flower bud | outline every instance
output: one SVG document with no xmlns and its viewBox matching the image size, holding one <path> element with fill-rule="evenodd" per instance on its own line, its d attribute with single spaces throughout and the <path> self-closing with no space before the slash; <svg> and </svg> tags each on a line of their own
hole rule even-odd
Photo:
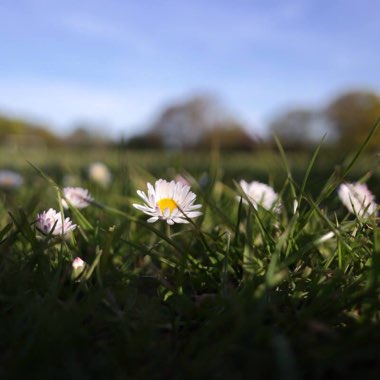
<svg viewBox="0 0 380 380">
<path fill-rule="evenodd" d="M 72 263 L 72 271 L 71 276 L 72 280 L 77 281 L 78 281 L 85 271 L 87 266 L 87 263 L 83 261 L 80 257 L 78 257 L 74 259 Z"/>
</svg>

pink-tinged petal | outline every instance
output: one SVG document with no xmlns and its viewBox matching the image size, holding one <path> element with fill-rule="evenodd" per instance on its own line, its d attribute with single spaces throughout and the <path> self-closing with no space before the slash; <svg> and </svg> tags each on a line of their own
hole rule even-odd
<svg viewBox="0 0 380 380">
<path fill-rule="evenodd" d="M 149 183 L 147 183 L 148 193 L 148 198 L 151 199 L 153 195 L 154 196 L 155 194 L 155 190 L 151 184 Z"/>
<path fill-rule="evenodd" d="M 63 195 L 62 204 L 64 208 L 69 208 L 69 206 L 75 207 L 79 209 L 85 208 L 90 205 L 90 203 L 94 200 L 88 191 L 89 190 L 79 187 L 65 187 L 63 190 Z"/>
<path fill-rule="evenodd" d="M 73 260 L 72 265 L 73 269 L 78 269 L 82 268 L 86 266 L 86 263 L 79 257 L 77 257 Z"/>
<path fill-rule="evenodd" d="M 46 213 L 46 211 L 38 215 L 37 220 L 36 227 L 46 234 L 50 233 L 56 236 L 60 235 L 62 236 L 74 230 L 77 226 L 71 222 L 70 218 L 63 219 L 63 215 L 59 212 L 57 212 L 53 209 L 49 209 Z"/>
</svg>

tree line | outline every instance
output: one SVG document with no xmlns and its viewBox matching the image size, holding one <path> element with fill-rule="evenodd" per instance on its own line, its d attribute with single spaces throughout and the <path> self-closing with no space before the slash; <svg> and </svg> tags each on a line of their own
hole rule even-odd
<svg viewBox="0 0 380 380">
<path fill-rule="evenodd" d="M 380 96 L 374 92 L 364 90 L 346 92 L 333 99 L 324 107 L 313 109 L 303 107 L 288 109 L 276 115 L 267 126 L 271 136 L 265 139 L 247 131 L 252 129 L 227 112 L 225 108 L 213 97 L 199 96 L 171 105 L 164 110 L 146 133 L 134 137 L 127 142 L 128 146 L 137 148 L 152 147 L 187 148 L 208 148 L 213 145 L 217 145 L 224 149 L 248 150 L 260 146 L 273 146 L 273 135 L 277 135 L 283 145 L 290 149 L 307 149 L 315 145 L 325 134 L 328 145 L 339 146 L 347 148 L 356 146 L 364 140 L 372 127 L 380 117 Z M 380 134 L 371 140 L 370 147 L 378 147 L 380 140 Z"/>
<path fill-rule="evenodd" d="M 316 144 L 325 133 L 327 144 L 349 148 L 360 144 L 365 138 L 372 127 L 380 117 L 380 97 L 377 93 L 366 90 L 346 92 L 335 97 L 324 107 L 317 109 L 301 107 L 286 110 L 275 115 L 268 126 L 270 138 L 262 138 L 256 134 L 234 115 L 214 96 L 199 95 L 171 104 L 161 111 L 156 119 L 143 133 L 117 141 L 112 141 L 105 135 L 91 133 L 90 126 L 79 126 L 69 136 L 59 137 L 44 126 L 34 124 L 24 120 L 14 119 L 0 115 L 0 144 L 16 143 L 22 145 L 26 145 L 43 143 L 47 145 L 65 145 L 82 147 L 91 146 L 112 146 L 116 144 L 133 149 L 157 149 L 161 148 L 180 149 L 209 149 L 214 146 L 227 150 L 249 150 L 259 146 L 271 147 L 273 143 L 273 135 L 277 135 L 284 146 L 290 149 L 307 149 Z M 370 141 L 370 147 L 377 148 L 380 142 L 380 134 Z"/>
</svg>

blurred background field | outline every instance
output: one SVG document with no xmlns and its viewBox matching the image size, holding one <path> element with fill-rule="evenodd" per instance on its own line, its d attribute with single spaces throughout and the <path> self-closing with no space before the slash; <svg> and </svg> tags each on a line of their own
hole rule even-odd
<svg viewBox="0 0 380 380">
<path fill-rule="evenodd" d="M 216 175 L 218 179 L 230 185 L 235 181 L 242 179 L 263 181 L 281 187 L 287 177 L 286 165 L 288 165 L 294 180 L 300 185 L 314 152 L 315 147 L 300 151 L 285 150 L 287 164 L 276 147 L 265 147 L 254 149 L 250 151 L 225 151 L 214 147 L 209 150 L 189 150 L 185 151 L 156 149 L 132 150 L 122 146 L 96 147 L 73 147 L 67 146 L 43 147 L 18 147 L 2 146 L 0 152 L 1 169 L 10 169 L 18 171 L 27 177 L 36 174 L 31 164 L 36 166 L 52 177 L 62 186 L 65 175 L 71 175 L 86 178 L 89 165 L 95 162 L 103 162 L 108 166 L 113 174 L 113 181 L 122 182 L 125 171 L 131 175 L 135 175 L 147 178 L 161 178 L 172 179 L 177 175 L 189 175 L 198 180 L 205 176 Z M 316 195 L 327 179 L 334 171 L 338 176 L 343 167 L 353 156 L 356 150 L 344 150 L 333 147 L 327 147 L 322 144 L 307 186 L 307 190 Z M 348 179 L 358 180 L 364 176 L 375 189 L 380 185 L 380 157 L 376 150 L 367 150 L 360 157 L 351 172 Z"/>
<path fill-rule="evenodd" d="M 22 207 L 24 203 L 32 202 L 40 209 L 56 203 L 55 193 L 46 180 L 38 172 L 35 167 L 51 178 L 62 188 L 66 186 L 79 186 L 87 188 L 102 202 L 129 209 L 136 196 L 135 188 L 144 188 L 147 182 L 153 183 L 160 178 L 171 180 L 181 176 L 188 178 L 197 186 L 208 186 L 216 181 L 232 191 L 237 191 L 236 183 L 243 179 L 247 181 L 258 181 L 270 184 L 278 193 L 289 180 L 288 169 L 296 186 L 300 187 L 304 179 L 306 171 L 313 155 L 313 151 L 297 152 L 285 152 L 287 163 L 276 149 L 247 152 L 194 151 L 188 152 L 148 151 L 132 151 L 120 148 L 96 149 L 74 149 L 66 147 L 50 148 L 43 151 L 33 148 L 18 153 L 5 149 L 1 150 L 0 159 L 3 168 L 13 170 L 23 176 L 24 186 L 15 194 L 13 202 L 9 203 L 3 191 L 0 195 L 3 213 L 1 220 L 5 223 L 9 218 L 7 211 Z M 360 156 L 348 176 L 343 178 L 344 169 L 353 157 L 353 153 L 344 155 L 342 152 L 322 149 L 317 156 L 305 188 L 306 193 L 317 199 L 330 176 L 334 175 L 337 181 L 365 181 L 377 199 L 380 195 L 380 158 L 376 152 L 365 153 Z M 110 171 L 112 177 L 109 189 L 103 189 L 89 180 L 89 167 L 98 162 L 104 163 Z M 329 202 L 333 201 L 334 207 L 338 206 L 335 192 Z M 38 198 L 38 194 L 49 193 L 49 198 L 44 197 Z"/>
</svg>

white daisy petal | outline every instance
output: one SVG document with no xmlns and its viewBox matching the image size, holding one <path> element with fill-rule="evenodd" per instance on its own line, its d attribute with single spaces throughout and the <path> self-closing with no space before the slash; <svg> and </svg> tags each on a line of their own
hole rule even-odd
<svg viewBox="0 0 380 380">
<path fill-rule="evenodd" d="M 149 200 L 145 193 L 142 191 L 138 190 L 137 193 L 140 197 L 141 198 L 142 198 L 145 203 L 149 204 Z"/>
<path fill-rule="evenodd" d="M 272 210 L 277 213 L 280 213 L 281 209 L 281 205 L 277 193 L 273 189 L 273 188 L 261 182 L 255 181 L 248 183 L 244 180 L 241 180 L 239 183 L 241 188 L 251 203 L 253 207 L 257 209 L 258 205 L 268 210 Z M 240 196 L 236 198 L 240 202 L 241 197 Z M 244 199 L 242 200 L 247 203 Z"/>
<path fill-rule="evenodd" d="M 198 204 L 190 206 L 189 205 L 189 209 L 193 210 L 198 209 L 202 207 L 202 205 Z"/>
<path fill-rule="evenodd" d="M 183 202 L 183 204 L 187 205 L 194 201 L 195 197 L 195 194 L 191 193 L 188 193 L 184 199 Z"/>
<path fill-rule="evenodd" d="M 188 220 L 181 218 L 177 217 L 179 218 L 175 218 L 172 220 L 176 223 L 188 224 L 189 222 Z"/>
<path fill-rule="evenodd" d="M 156 215 L 156 210 L 151 208 L 144 205 L 133 204 L 133 208 L 134 207 L 139 210 L 149 215 Z"/>
<path fill-rule="evenodd" d="M 203 214 L 201 213 L 203 212 L 196 211 L 193 211 L 186 213 L 186 215 L 188 218 L 192 218 L 197 217 Z"/>
<path fill-rule="evenodd" d="M 149 183 L 147 183 L 148 191 L 148 195 L 149 201 L 153 196 L 154 198 L 155 190 L 151 184 Z"/>
<path fill-rule="evenodd" d="M 376 213 L 378 207 L 373 194 L 369 190 L 366 184 L 356 183 L 344 183 L 340 185 L 338 191 L 338 195 L 341 201 L 348 210 L 350 212 L 360 217 L 366 218 Z"/>
<path fill-rule="evenodd" d="M 137 209 L 143 211 L 148 210 L 150 209 L 146 206 L 145 205 L 133 204 L 133 208 L 134 207 Z"/>
</svg>

